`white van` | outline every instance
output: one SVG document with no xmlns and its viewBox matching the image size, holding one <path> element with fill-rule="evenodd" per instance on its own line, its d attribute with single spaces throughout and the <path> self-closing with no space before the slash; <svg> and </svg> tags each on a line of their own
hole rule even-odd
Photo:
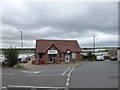
<svg viewBox="0 0 120 90">
<path fill-rule="evenodd" d="M 103 56 L 96 56 L 96 61 L 104 61 L 105 60 Z"/>
</svg>

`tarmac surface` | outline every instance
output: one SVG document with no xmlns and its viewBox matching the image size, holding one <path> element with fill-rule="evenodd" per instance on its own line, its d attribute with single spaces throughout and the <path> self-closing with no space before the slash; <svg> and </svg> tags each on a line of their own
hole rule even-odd
<svg viewBox="0 0 120 90">
<path fill-rule="evenodd" d="M 39 88 L 50 90 L 66 90 L 69 88 L 118 88 L 118 78 L 119 80 L 118 71 L 118 62 L 114 61 L 104 60 L 106 61 L 96 61 L 90 62 L 88 61 L 76 63 L 62 64 L 56 64 L 42 65 L 38 65 L 26 66 L 30 64 L 25 65 L 27 69 L 23 69 L 7 68 L 3 68 L 3 72 L 1 73 L 2 77 L 2 87 L 5 88 L 9 88 L 9 90 L 14 90 L 14 88 L 17 88 L 16 90 L 18 90 L 18 88 L 25 88 L 26 89 L 19 89 L 22 90 L 42 90 Z M 13 89 L 10 89 L 11 88 Z M 33 89 L 30 89 L 31 88 Z M 49 88 L 51 89 L 48 89 Z"/>
</svg>

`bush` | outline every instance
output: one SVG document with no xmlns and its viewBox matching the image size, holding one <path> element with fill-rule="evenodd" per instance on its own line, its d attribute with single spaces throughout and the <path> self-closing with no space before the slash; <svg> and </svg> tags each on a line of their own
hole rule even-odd
<svg viewBox="0 0 120 90">
<path fill-rule="evenodd" d="M 96 56 L 93 54 L 91 53 L 93 52 L 88 52 L 88 57 L 89 61 L 94 61 Z"/>
<path fill-rule="evenodd" d="M 6 50 L 3 52 L 3 53 L 7 59 L 8 65 L 10 67 L 11 67 L 15 66 L 18 62 L 17 58 L 19 53 L 17 49 L 15 48 L 10 48 Z"/>
</svg>

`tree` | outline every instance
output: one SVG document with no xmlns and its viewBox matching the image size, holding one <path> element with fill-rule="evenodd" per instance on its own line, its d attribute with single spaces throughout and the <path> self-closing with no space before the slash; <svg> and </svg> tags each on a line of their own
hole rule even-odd
<svg viewBox="0 0 120 90">
<path fill-rule="evenodd" d="M 89 61 L 94 61 L 95 60 L 95 56 L 96 55 L 92 54 L 92 52 L 88 52 L 87 55 L 88 53 L 88 57 Z"/>
<path fill-rule="evenodd" d="M 19 52 L 18 51 L 16 48 L 8 48 L 10 49 L 6 49 L 3 53 L 5 56 L 6 59 L 7 57 L 8 66 L 11 67 L 15 66 L 17 64 L 18 60 L 17 60 Z"/>
</svg>

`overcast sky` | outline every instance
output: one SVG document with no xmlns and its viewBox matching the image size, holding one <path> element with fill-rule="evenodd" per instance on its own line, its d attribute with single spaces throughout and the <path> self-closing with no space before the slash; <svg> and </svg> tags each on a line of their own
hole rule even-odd
<svg viewBox="0 0 120 90">
<path fill-rule="evenodd" d="M 3 0 L 2 3 L 2 12 L 0 12 L 1 19 L 2 19 L 1 23 L 2 27 L 0 30 L 2 33 L 2 37 L 0 41 L 2 44 L 0 47 L 11 47 L 9 46 L 16 47 L 21 47 L 20 40 L 20 35 L 21 35 L 19 31 L 22 31 L 23 35 L 24 47 L 29 47 L 27 48 L 35 47 L 35 43 L 36 39 L 50 39 L 55 40 L 53 39 L 62 40 L 77 40 L 81 47 L 93 47 L 93 36 L 95 36 L 96 42 L 96 47 L 113 46 L 118 46 L 118 3 L 116 2 L 73 2 L 75 1 L 68 2 L 64 0 L 62 0 L 62 2 L 42 2 L 37 1 L 31 2 L 19 0 Z"/>
</svg>

